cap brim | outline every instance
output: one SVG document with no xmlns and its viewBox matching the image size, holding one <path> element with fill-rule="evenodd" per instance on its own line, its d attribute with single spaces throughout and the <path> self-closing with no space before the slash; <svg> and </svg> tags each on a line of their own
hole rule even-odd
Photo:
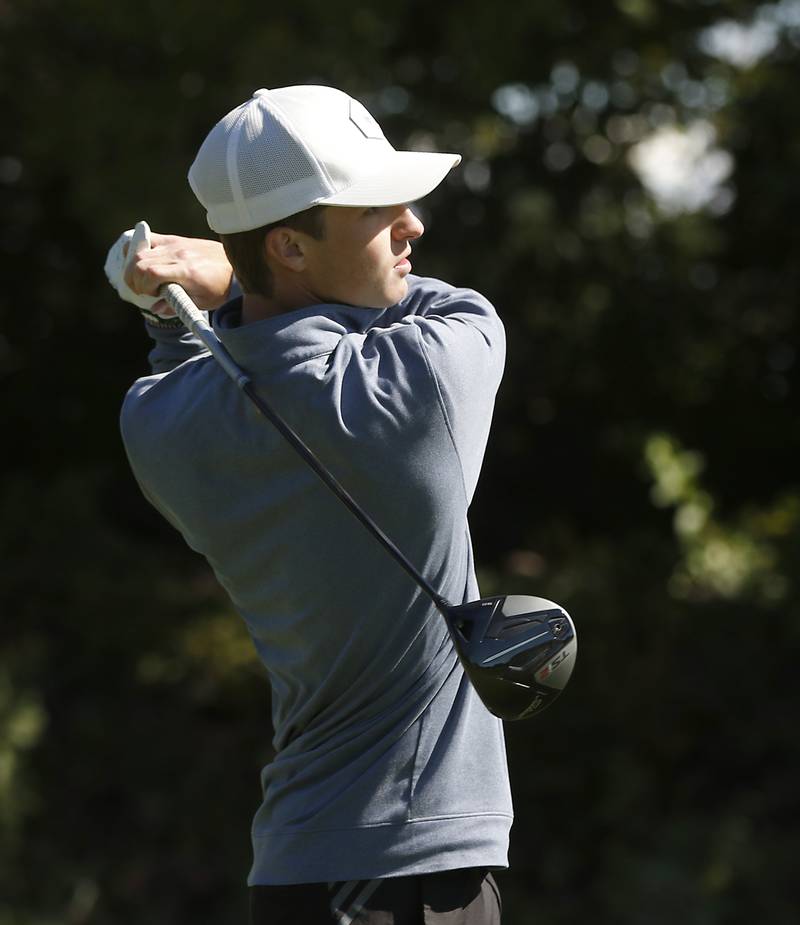
<svg viewBox="0 0 800 925">
<path fill-rule="evenodd" d="M 460 163 L 462 156 L 448 153 L 393 151 L 389 157 L 381 158 L 379 162 L 347 189 L 321 200 L 320 204 L 335 206 L 387 206 L 413 202 L 427 195 L 440 184 L 449 171 Z"/>
</svg>

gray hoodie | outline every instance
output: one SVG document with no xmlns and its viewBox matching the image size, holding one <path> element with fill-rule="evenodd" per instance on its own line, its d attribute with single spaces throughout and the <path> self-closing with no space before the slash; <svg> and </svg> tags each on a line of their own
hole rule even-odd
<svg viewBox="0 0 800 925">
<path fill-rule="evenodd" d="M 245 622 L 271 682 L 275 757 L 262 771 L 263 801 L 252 828 L 254 859 L 249 884 L 285 884 L 398 876 L 475 866 L 505 867 L 512 812 L 502 726 L 484 707 L 465 678 L 443 621 L 428 599 L 244 397 L 199 342 L 186 329 L 147 328 L 156 343 L 150 355 L 153 374 L 134 383 L 122 409 L 122 432 L 131 467 L 145 495 L 209 563 Z M 476 292 L 413 276 L 406 299 L 385 311 L 330 304 L 308 307 L 242 326 L 238 299 L 213 313 L 214 327 L 235 360 L 249 372 L 256 387 L 444 597 L 456 603 L 479 597 L 466 514 L 479 474 L 504 361 L 504 330 L 493 307 Z"/>
</svg>

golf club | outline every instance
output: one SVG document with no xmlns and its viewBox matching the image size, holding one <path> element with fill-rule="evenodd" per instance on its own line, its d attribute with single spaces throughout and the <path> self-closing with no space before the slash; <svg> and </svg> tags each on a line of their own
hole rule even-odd
<svg viewBox="0 0 800 925">
<path fill-rule="evenodd" d="M 504 720 L 518 720 L 538 714 L 555 700 L 567 684 L 575 663 L 577 640 L 574 624 L 568 613 L 556 603 L 543 598 L 519 595 L 497 595 L 457 605 L 448 602 L 428 582 L 392 541 L 320 462 L 297 434 L 255 390 L 247 373 L 237 365 L 206 320 L 182 287 L 172 282 L 162 287 L 159 293 L 201 341 L 238 387 L 264 416 L 431 600 L 445 621 L 464 669 L 480 698 L 491 713 Z M 138 222 L 128 248 L 134 252 L 151 239 L 147 222 Z"/>
</svg>

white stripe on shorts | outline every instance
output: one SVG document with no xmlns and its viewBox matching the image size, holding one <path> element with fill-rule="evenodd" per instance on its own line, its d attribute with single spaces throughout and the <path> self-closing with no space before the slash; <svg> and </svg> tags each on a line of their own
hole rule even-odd
<svg viewBox="0 0 800 925">
<path fill-rule="evenodd" d="M 331 910 L 339 925 L 350 925 L 357 917 L 370 897 L 381 884 L 381 878 L 365 881 L 350 881 L 344 884 L 330 903 Z M 343 901 L 348 895 L 353 893 L 349 903 L 342 906 Z M 355 886 L 357 892 L 353 891 Z"/>
</svg>

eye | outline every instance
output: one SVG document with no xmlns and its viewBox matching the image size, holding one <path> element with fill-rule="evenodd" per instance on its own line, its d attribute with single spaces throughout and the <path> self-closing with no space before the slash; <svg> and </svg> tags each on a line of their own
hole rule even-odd
<svg viewBox="0 0 800 925">
<path fill-rule="evenodd" d="M 364 215 L 367 216 L 378 214 L 382 209 L 379 207 L 367 207 L 364 211 Z"/>
</svg>

